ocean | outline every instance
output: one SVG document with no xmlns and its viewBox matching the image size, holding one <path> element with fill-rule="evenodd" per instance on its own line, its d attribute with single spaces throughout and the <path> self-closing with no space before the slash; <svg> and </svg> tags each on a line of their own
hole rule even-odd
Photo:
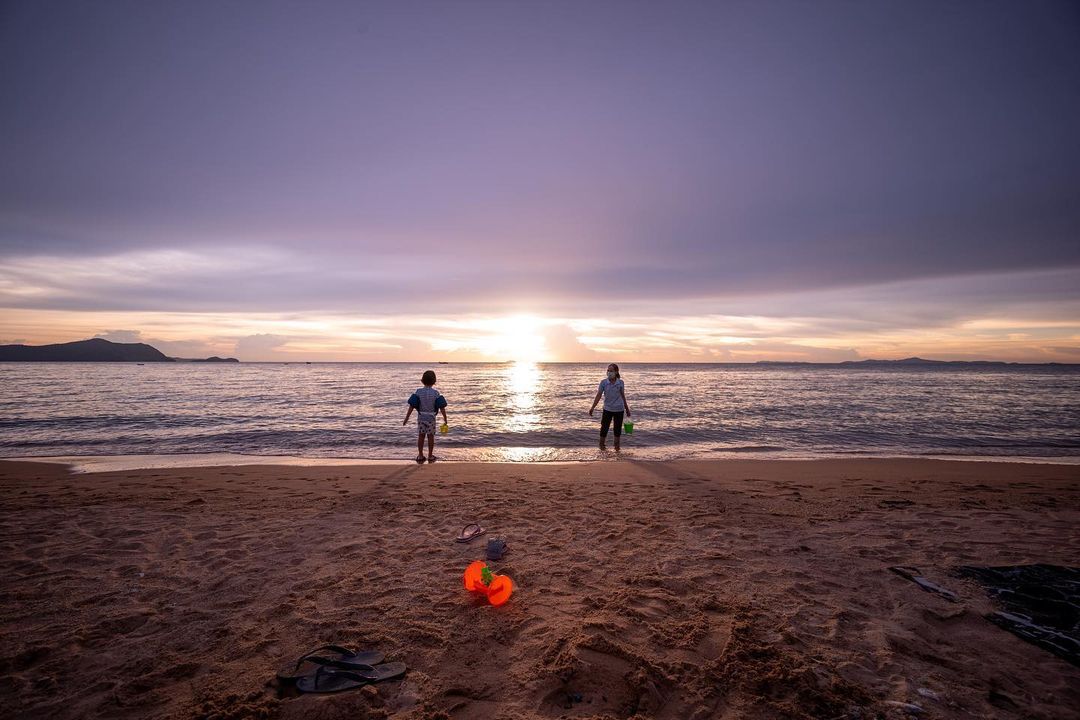
<svg viewBox="0 0 1080 720">
<path fill-rule="evenodd" d="M 599 407 L 593 419 L 587 412 L 605 369 L 604 364 L 448 364 L 358 363 L 270 364 L 0 363 L 0 457 L 83 455 L 226 453 L 372 459 L 408 459 L 415 456 L 415 417 L 403 428 L 408 399 L 426 368 L 438 372 L 438 387 L 448 401 L 450 433 L 437 436 L 437 455 L 444 459 L 486 461 L 598 460 Z M 623 364 L 621 369 L 636 429 L 623 439 L 623 457 L 642 459 L 745 457 L 915 456 L 1050 459 L 1080 462 L 1080 366 L 890 366 L 698 364 Z"/>
</svg>

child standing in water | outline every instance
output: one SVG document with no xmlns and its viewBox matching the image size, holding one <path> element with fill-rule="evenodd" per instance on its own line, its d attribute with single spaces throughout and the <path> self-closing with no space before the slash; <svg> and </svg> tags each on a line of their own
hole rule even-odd
<svg viewBox="0 0 1080 720">
<path fill-rule="evenodd" d="M 425 460 L 423 449 L 426 435 L 428 447 L 428 453 L 427 462 L 434 463 L 437 459 L 434 453 L 434 435 L 436 427 L 436 418 L 437 412 L 441 411 L 443 423 L 447 423 L 447 417 L 445 409 L 447 403 L 444 397 L 433 387 L 437 381 L 435 372 L 428 370 L 423 373 L 421 380 L 423 387 L 417 389 L 408 400 L 409 408 L 402 425 L 406 425 L 414 409 L 418 413 L 418 455 L 415 461 L 419 464 L 423 464 Z"/>
<path fill-rule="evenodd" d="M 623 383 L 617 364 L 611 363 L 607 369 L 607 377 L 602 380 L 589 412 L 592 416 L 602 395 L 604 400 L 601 425 L 599 446 L 601 450 L 606 450 L 606 440 L 610 424 L 614 421 L 615 450 L 619 452 L 624 412 L 627 417 L 631 417 L 632 413 L 626 400 Z"/>
</svg>

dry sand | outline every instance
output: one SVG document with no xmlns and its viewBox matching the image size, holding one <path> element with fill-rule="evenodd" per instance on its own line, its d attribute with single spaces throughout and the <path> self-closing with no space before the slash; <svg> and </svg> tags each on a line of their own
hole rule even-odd
<svg viewBox="0 0 1080 720">
<path fill-rule="evenodd" d="M 355 718 L 864 718 L 905 716 L 900 703 L 918 704 L 922 718 L 1080 718 L 1080 669 L 988 623 L 984 591 L 948 574 L 958 564 L 1076 563 L 1080 553 L 1080 466 L 899 460 L 620 462 L 558 465 L 438 464 L 433 466 L 249 467 L 149 470 L 73 475 L 61 466 L 1 462 L 0 716 L 82 718 L 210 717 Z M 405 680 L 333 696 L 278 697 L 274 670 L 307 649 L 328 642 L 375 648 L 410 667 Z M 461 586 L 460 574 L 484 544 L 456 545 L 451 538 L 472 518 L 508 540 L 511 552 L 496 567 L 519 585 L 506 607 L 478 604 Z M 886 570 L 896 564 L 912 565 L 959 593 L 964 602 L 953 605 Z"/>
</svg>

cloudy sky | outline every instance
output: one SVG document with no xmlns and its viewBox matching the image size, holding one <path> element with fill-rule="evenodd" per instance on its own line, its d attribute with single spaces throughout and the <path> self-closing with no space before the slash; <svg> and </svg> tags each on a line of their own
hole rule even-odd
<svg viewBox="0 0 1080 720">
<path fill-rule="evenodd" d="M 172 356 L 233 355 L 245 360 L 394 360 L 483 359 L 744 361 L 921 357 L 1080 362 L 1080 11 L 1074 2 L 431 2 L 61 2 L 25 0 L 0 4 L 0 342 L 56 342 L 93 337 L 150 342 Z"/>
</svg>

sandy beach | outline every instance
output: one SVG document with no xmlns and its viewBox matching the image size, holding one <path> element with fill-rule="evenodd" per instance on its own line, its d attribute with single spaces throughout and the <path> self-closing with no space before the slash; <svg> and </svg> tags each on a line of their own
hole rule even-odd
<svg viewBox="0 0 1080 720">
<path fill-rule="evenodd" d="M 209 467 L 70 474 L 64 466 L 1 461 L 0 705 L 7 717 L 90 718 L 857 718 L 1080 718 L 1080 669 L 986 621 L 991 606 L 982 587 L 951 575 L 957 565 L 1076 564 L 1080 553 L 1080 466 L 915 460 L 819 460 L 815 461 L 607 462 L 576 464 L 481 464 Z M 331 696 L 293 696 L 278 689 L 274 672 L 306 650 L 329 642 L 375 650 L 409 666 L 405 679 Z M 518 588 L 505 607 L 491 608 L 462 589 L 461 574 L 469 562 L 482 556 L 484 543 L 454 544 L 454 535 L 473 519 L 507 540 L 510 552 L 494 568 L 512 577 Z M 952 604 L 887 570 L 894 565 L 914 566 L 961 597 Z"/>
</svg>

